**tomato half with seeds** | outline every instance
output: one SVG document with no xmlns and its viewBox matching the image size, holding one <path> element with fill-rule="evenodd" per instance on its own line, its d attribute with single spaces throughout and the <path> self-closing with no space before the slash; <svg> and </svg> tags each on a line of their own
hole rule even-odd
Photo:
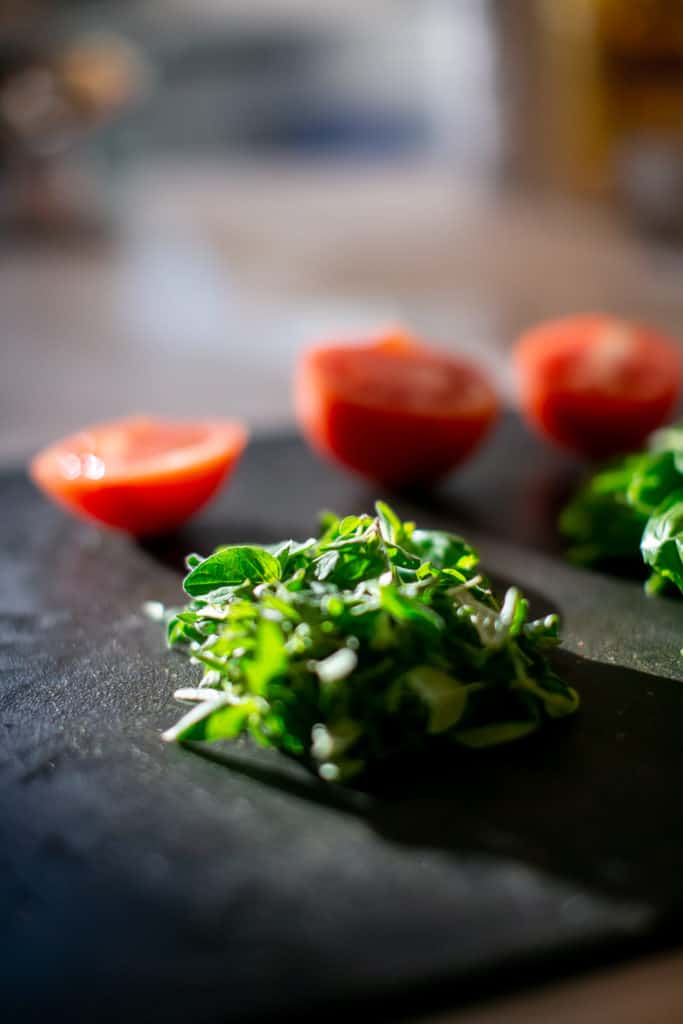
<svg viewBox="0 0 683 1024">
<path fill-rule="evenodd" d="M 209 500 L 234 468 L 246 444 L 248 432 L 240 422 L 226 420 L 196 421 L 170 421 L 147 417 L 135 417 L 93 426 L 53 444 L 35 456 L 30 465 L 31 478 L 50 498 L 77 515 L 134 535 L 147 535 L 171 530 L 188 519 Z"/>
<path fill-rule="evenodd" d="M 600 458 L 641 447 L 648 434 L 665 422 L 674 411 L 680 390 L 681 354 L 677 343 L 651 327 L 622 320 L 612 316 L 595 314 L 570 317 L 541 324 L 523 335 L 518 342 L 514 353 L 522 411 L 530 425 L 542 435 L 562 446 L 586 456 Z"/>
<path fill-rule="evenodd" d="M 428 347 L 402 332 L 391 332 L 364 343 L 319 344 L 302 355 L 295 374 L 295 403 L 300 424 L 310 444 L 321 454 L 364 476 L 393 488 L 432 482 L 448 473 L 473 453 L 492 426 L 498 414 L 498 398 L 486 374 L 466 360 Z"/>
</svg>

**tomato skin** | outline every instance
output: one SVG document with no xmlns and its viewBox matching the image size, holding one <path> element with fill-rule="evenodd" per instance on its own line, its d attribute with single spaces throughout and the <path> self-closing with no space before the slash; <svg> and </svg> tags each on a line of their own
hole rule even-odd
<svg viewBox="0 0 683 1024">
<path fill-rule="evenodd" d="M 498 415 L 497 397 L 483 374 L 466 362 L 432 350 L 406 335 L 393 333 L 364 344 L 317 345 L 302 354 L 295 375 L 295 404 L 300 425 L 311 446 L 321 455 L 361 475 L 391 487 L 430 483 L 445 475 L 468 457 L 484 438 Z M 403 360 L 405 364 L 401 373 L 425 370 L 438 376 L 447 373 L 477 389 L 477 399 L 457 410 L 457 393 L 450 398 L 441 393 L 436 408 L 419 408 L 411 401 L 393 393 L 390 386 Z M 374 380 L 370 377 L 367 388 L 354 387 L 363 376 L 369 353 L 372 357 Z M 385 369 L 386 382 L 376 375 Z"/>
<path fill-rule="evenodd" d="M 207 502 L 234 468 L 246 444 L 247 432 L 240 423 L 224 420 L 214 421 L 172 422 L 137 417 L 92 427 L 55 443 L 34 457 L 29 468 L 32 479 L 47 496 L 76 516 L 137 536 L 166 532 L 186 521 Z M 74 459 L 85 468 L 94 457 L 96 473 L 71 470 Z M 151 439 L 153 446 L 151 454 L 145 447 Z"/>
<path fill-rule="evenodd" d="M 649 434 L 668 420 L 675 408 L 680 390 L 681 356 L 677 343 L 649 327 L 625 322 L 607 315 L 593 314 L 570 317 L 543 323 L 522 335 L 516 345 L 513 356 L 519 384 L 519 395 L 522 412 L 530 427 L 545 438 L 578 454 L 593 458 L 602 458 L 640 448 Z"/>
</svg>

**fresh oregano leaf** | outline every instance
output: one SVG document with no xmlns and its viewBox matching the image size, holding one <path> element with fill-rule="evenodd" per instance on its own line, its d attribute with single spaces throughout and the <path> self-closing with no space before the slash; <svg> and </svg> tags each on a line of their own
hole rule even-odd
<svg viewBox="0 0 683 1024">
<path fill-rule="evenodd" d="M 281 571 L 280 563 L 274 556 L 264 549 L 247 546 L 234 546 L 221 549 L 195 566 L 184 581 L 184 588 L 187 594 L 194 597 L 209 593 L 219 588 L 241 585 L 248 579 L 253 585 L 260 582 L 273 583 L 280 579 Z"/>
</svg>

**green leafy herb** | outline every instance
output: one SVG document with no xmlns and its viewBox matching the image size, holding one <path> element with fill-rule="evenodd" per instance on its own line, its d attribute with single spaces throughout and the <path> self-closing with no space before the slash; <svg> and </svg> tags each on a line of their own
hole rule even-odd
<svg viewBox="0 0 683 1024">
<path fill-rule="evenodd" d="M 177 698 L 194 706 L 163 738 L 176 741 L 233 739 L 242 734 L 304 760 L 328 781 L 349 779 L 392 752 L 421 750 L 438 735 L 468 747 L 485 747 L 523 737 L 548 720 L 573 713 L 578 705 L 578 695 L 552 672 L 544 652 L 558 641 L 557 617 L 528 621 L 528 604 L 516 588 L 509 589 L 500 604 L 479 569 L 477 553 L 458 537 L 439 531 L 419 530 L 378 501 L 375 516 L 324 517 L 322 536 L 299 543 L 290 540 L 268 548 L 226 547 L 204 560 L 191 556 L 184 589 L 193 600 L 168 623 L 169 644 L 183 648 L 204 673 L 196 688 L 178 690 Z"/>
<path fill-rule="evenodd" d="M 639 558 L 640 541 L 647 516 L 637 508 L 628 495 L 631 483 L 642 470 L 644 455 L 634 455 L 611 463 L 587 481 L 560 515 L 560 529 L 570 543 L 568 554 L 573 561 L 586 565 L 609 561 L 625 561 Z"/>
<path fill-rule="evenodd" d="M 641 551 L 646 564 L 652 568 L 655 577 L 658 581 L 669 580 L 683 592 L 683 488 L 672 492 L 662 503 L 648 520 L 643 533 L 641 544 Z"/>
<path fill-rule="evenodd" d="M 672 584 L 683 592 L 683 425 L 674 425 L 655 432 L 651 437 L 646 451 L 628 455 L 602 468 L 586 482 L 560 516 L 560 529 L 570 542 L 569 555 L 576 562 L 587 565 L 618 561 L 643 562 L 652 571 L 645 588 L 649 594 L 657 594 Z"/>
<path fill-rule="evenodd" d="M 214 591 L 217 587 L 241 585 L 247 580 L 253 583 L 265 581 L 269 583 L 278 580 L 281 574 L 281 566 L 277 559 L 266 550 L 248 546 L 237 546 L 220 549 L 211 556 L 195 565 L 185 579 L 184 586 L 188 596 L 198 596 Z"/>
</svg>

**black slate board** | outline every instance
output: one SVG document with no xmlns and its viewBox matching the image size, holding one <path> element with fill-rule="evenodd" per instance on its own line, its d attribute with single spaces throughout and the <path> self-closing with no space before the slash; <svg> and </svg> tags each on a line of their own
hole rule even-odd
<svg viewBox="0 0 683 1024">
<path fill-rule="evenodd" d="M 491 994 L 496 991 L 675 942 L 683 914 L 683 658 L 683 603 L 646 600 L 638 582 L 574 570 L 560 560 L 553 527 L 556 510 L 576 474 L 574 467 L 535 444 L 511 417 L 483 453 L 435 497 L 394 499 L 399 511 L 425 523 L 463 531 L 480 546 L 486 567 L 503 583 L 513 578 L 531 591 L 538 611 L 557 608 L 564 617 L 566 641 L 557 661 L 584 697 L 582 715 L 523 743 L 483 754 L 458 752 L 415 777 L 399 767 L 368 793 L 326 787 L 277 753 L 222 746 L 211 759 L 159 743 L 159 732 L 178 716 L 170 692 L 194 679 L 194 669 L 163 646 L 160 628 L 139 613 L 144 600 L 179 601 L 182 553 L 229 542 L 309 535 L 323 506 L 345 513 L 371 508 L 373 491 L 314 460 L 294 437 L 253 443 L 229 489 L 186 531 L 143 547 L 67 519 L 43 500 L 19 472 L 0 477 L 0 983 L 4 1019 L 130 1020 L 203 1022 L 343 1016 L 358 1006 L 380 1019 Z"/>
</svg>

